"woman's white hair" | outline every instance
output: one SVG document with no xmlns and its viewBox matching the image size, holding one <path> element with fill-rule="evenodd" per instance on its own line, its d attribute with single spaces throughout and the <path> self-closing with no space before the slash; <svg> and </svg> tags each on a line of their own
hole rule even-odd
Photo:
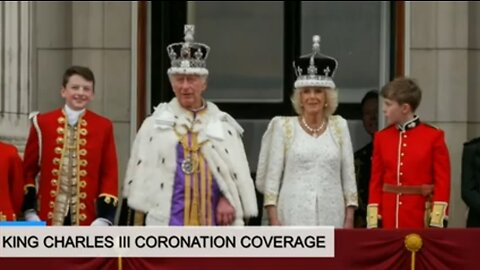
<svg viewBox="0 0 480 270">
<path fill-rule="evenodd" d="M 336 110 L 338 106 L 338 92 L 336 88 L 330 88 L 322 87 L 321 90 L 322 88 L 325 92 L 326 98 L 326 106 L 324 111 L 326 117 L 333 115 Z M 302 115 L 303 113 L 303 107 L 301 103 L 300 96 L 301 91 L 306 88 L 295 88 L 291 97 L 291 101 L 294 109 L 298 115 Z"/>
</svg>

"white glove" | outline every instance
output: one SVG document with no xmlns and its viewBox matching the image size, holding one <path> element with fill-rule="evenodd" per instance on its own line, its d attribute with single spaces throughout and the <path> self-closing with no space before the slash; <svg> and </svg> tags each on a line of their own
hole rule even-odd
<svg viewBox="0 0 480 270">
<path fill-rule="evenodd" d="M 29 209 L 24 212 L 24 217 L 26 221 L 41 221 L 41 220 L 34 209 Z"/>
<path fill-rule="evenodd" d="M 110 226 L 112 225 L 110 221 L 104 218 L 98 218 L 94 220 L 91 224 L 91 226 Z"/>
</svg>

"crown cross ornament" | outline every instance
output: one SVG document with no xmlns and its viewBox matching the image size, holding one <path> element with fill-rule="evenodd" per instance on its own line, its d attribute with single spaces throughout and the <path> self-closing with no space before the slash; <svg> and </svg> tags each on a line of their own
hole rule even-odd
<svg viewBox="0 0 480 270">
<path fill-rule="evenodd" d="M 195 53 L 195 58 L 196 60 L 200 60 L 203 56 L 203 54 L 201 50 L 199 49 L 197 49 Z"/>
<path fill-rule="evenodd" d="M 328 76 L 330 72 L 330 68 L 328 66 L 322 71 L 324 71 L 324 75 L 327 76 Z"/>
<path fill-rule="evenodd" d="M 171 66 L 167 72 L 170 75 L 180 74 L 204 75 L 208 75 L 208 70 L 206 67 L 206 61 L 210 48 L 206 44 L 195 42 L 194 36 L 195 32 L 195 25 L 185 25 L 184 30 L 184 42 L 173 43 L 167 46 L 167 52 L 171 62 Z"/>
<path fill-rule="evenodd" d="M 308 68 L 308 75 L 313 76 L 317 75 L 317 71 L 318 71 L 317 67 L 315 66 L 314 59 L 312 56 L 310 59 L 310 66 Z"/>
<path fill-rule="evenodd" d="M 294 84 L 295 88 L 312 87 L 320 87 L 335 88 L 335 84 L 333 78 L 335 72 L 338 65 L 337 61 L 335 58 L 325 55 L 320 52 L 320 43 L 321 39 L 319 35 L 314 35 L 312 39 L 312 53 L 299 57 L 294 63 L 294 68 L 297 78 Z"/>
</svg>

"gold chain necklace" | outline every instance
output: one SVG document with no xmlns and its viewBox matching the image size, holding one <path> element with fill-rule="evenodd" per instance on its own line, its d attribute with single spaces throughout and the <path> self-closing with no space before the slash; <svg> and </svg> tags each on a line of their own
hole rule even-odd
<svg viewBox="0 0 480 270">
<path fill-rule="evenodd" d="M 189 130 L 184 135 L 180 135 L 175 128 L 175 132 L 179 138 L 183 148 L 186 153 L 183 160 L 181 164 L 181 169 L 185 174 L 190 175 L 198 171 L 199 164 L 199 151 L 203 143 L 198 145 L 198 133 L 194 133 Z M 188 134 L 191 134 L 191 147 L 189 141 Z"/>
</svg>

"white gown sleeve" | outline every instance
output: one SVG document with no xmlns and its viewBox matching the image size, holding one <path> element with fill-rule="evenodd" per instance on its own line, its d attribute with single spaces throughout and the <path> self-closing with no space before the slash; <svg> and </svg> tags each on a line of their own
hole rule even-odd
<svg viewBox="0 0 480 270">
<path fill-rule="evenodd" d="M 264 194 L 264 206 L 271 205 L 276 205 L 280 189 L 285 163 L 285 146 L 282 122 L 285 120 L 280 117 L 275 117 L 270 122 L 267 129 L 262 138 L 260 154 L 258 163 L 256 183 L 257 189 Z"/>
<path fill-rule="evenodd" d="M 341 170 L 342 184 L 345 203 L 346 207 L 351 206 L 358 207 L 358 197 L 355 177 L 354 170 L 354 157 L 353 153 L 351 140 L 347 123 L 345 119 L 341 118 L 340 121 L 342 141 Z"/>
</svg>

